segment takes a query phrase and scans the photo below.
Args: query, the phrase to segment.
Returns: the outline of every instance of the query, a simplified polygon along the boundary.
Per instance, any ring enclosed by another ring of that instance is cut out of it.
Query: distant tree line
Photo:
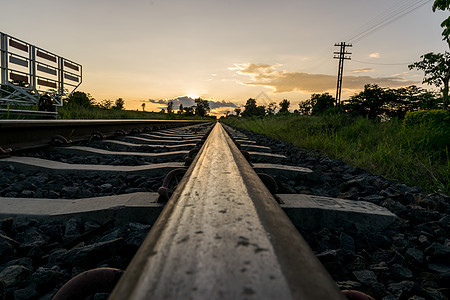
[[[402,87],[397,89],[383,88],[375,84],[367,84],[361,92],[352,96],[338,107],[335,106],[336,102],[334,97],[328,93],[316,94],[312,94],[309,99],[300,103],[299,108],[294,110],[294,113],[306,115],[317,115],[329,113],[346,113],[363,116],[375,120],[395,118],[403,119],[408,111],[442,109],[445,105],[444,100],[439,93],[431,91],[415,86]],[[266,106],[258,106],[255,99],[249,98],[246,103],[242,112],[241,109],[235,109],[236,115],[244,117],[274,115],[277,107],[274,102],[270,103]],[[279,109],[278,114],[289,114],[290,101],[285,99],[279,103]]]
[[[70,107],[74,107],[78,106],[86,108],[91,107],[96,107],[104,109],[108,109],[123,110],[125,102],[123,98],[117,98],[114,102],[108,99],[102,100],[101,102],[97,102],[90,94],[80,91],[76,91],[64,100],[64,104]]]
[[[195,105],[188,107],[184,107],[183,104],[180,104],[178,110],[177,114],[182,114],[188,116],[193,116],[194,114],[198,116],[205,117],[210,110],[209,100],[204,100],[200,98],[196,98],[198,99],[194,99]],[[173,105],[173,101],[169,101],[167,105],[167,113],[172,114],[174,113]],[[165,112],[164,108],[161,112]]]
[[[334,111],[349,113],[366,117],[373,119],[383,119],[396,117],[402,120],[408,111],[437,109],[444,108],[443,98],[439,97],[439,94],[416,86],[412,86],[395,89],[386,88],[382,88],[375,84],[367,84],[361,92],[352,96],[339,107],[335,107],[335,101],[334,97],[327,93],[319,94],[314,94],[306,101],[299,104],[299,113],[309,115],[316,115]]]
[[[256,103],[256,99],[250,98],[246,101],[243,112],[241,108],[236,108],[235,111],[236,116],[249,117],[253,116],[257,116],[274,115],[277,108],[277,102],[271,102],[266,106],[263,105],[259,106]],[[289,113],[290,100],[284,99],[278,104],[280,109],[279,108],[278,114],[284,114]]]

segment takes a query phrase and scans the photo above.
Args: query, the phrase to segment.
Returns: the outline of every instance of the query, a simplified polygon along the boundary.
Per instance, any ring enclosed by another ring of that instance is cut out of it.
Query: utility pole
[[[336,107],[340,106],[341,98],[342,81],[343,75],[344,60],[348,60],[352,59],[347,55],[353,54],[345,51],[346,47],[352,47],[352,44],[347,44],[344,42],[340,42],[342,43],[336,43],[335,46],[340,47],[340,51],[338,52],[334,52],[334,59],[339,59],[338,76],[337,81],[336,102]]]

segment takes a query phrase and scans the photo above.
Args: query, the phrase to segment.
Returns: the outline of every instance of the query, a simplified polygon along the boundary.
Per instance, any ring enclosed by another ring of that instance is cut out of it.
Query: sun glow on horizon
[[[192,99],[196,99],[201,97],[196,94],[190,93],[192,94],[187,94],[184,96],[191,98]]]

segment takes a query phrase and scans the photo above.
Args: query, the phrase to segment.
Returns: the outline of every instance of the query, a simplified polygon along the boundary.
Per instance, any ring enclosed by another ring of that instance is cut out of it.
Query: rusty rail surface
[[[345,299],[329,275],[314,254],[220,124],[217,123],[153,227],[111,295],[110,299],[238,299],[244,298],[267,299]]]
[[[193,120],[0,120],[0,148],[5,149],[20,150],[48,145],[52,138],[56,136],[63,137],[68,140],[77,141],[85,140],[90,138],[96,134],[100,134],[104,137],[112,136],[118,132],[126,133],[135,130],[139,131],[192,125],[211,121]]]

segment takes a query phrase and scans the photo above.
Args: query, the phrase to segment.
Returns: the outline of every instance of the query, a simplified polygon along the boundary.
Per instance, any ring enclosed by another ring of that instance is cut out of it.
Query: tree
[[[384,89],[375,84],[367,84],[362,92],[351,97],[347,104],[343,108],[348,111],[356,113],[360,115],[365,116],[371,119],[376,119],[381,116],[386,114],[388,110],[386,106],[393,101],[395,95],[388,89]]]
[[[265,106],[257,106],[256,104],[256,100],[252,98],[249,98],[246,103],[244,107],[244,112],[243,110],[242,115],[243,117],[256,116],[264,116],[265,114]]]
[[[239,117],[241,113],[241,109],[239,108],[237,108],[233,111],[235,111],[237,117],[238,116]]]
[[[424,75],[423,83],[426,83],[430,85],[434,85],[437,87],[443,86],[442,90],[444,103],[444,108],[448,108],[449,102],[448,94],[449,92],[450,68],[450,52],[445,52],[444,54],[438,53],[436,54],[431,52],[421,56],[422,59],[423,60],[409,65],[409,69],[416,69],[423,70],[425,74]]]
[[[256,99],[250,98],[249,98],[246,103],[244,107],[244,110],[242,114],[244,116],[250,116],[255,115],[257,110]]]
[[[422,60],[413,64],[409,65],[409,69],[418,69],[423,70],[425,74],[424,77],[423,82],[438,87],[443,86],[442,90],[444,103],[444,108],[448,109],[449,103],[448,93],[449,91],[450,69],[450,55],[447,51],[443,54],[439,53],[436,54],[431,52],[421,56]],[[450,17],[447,17],[440,25],[444,29],[442,33],[443,38],[447,43],[450,49]],[[434,13],[437,10],[450,10],[450,0],[435,0],[432,8]]]
[[[78,91],[73,92],[70,96],[66,98],[65,102],[69,105],[76,105],[84,107],[88,107],[93,106],[95,99],[88,93]]]
[[[335,100],[333,96],[332,96],[328,93],[324,93],[322,94],[312,94],[310,98],[310,99],[307,100],[300,103],[299,104],[299,113],[309,115],[309,114],[314,115],[322,114],[323,113],[327,110],[333,108]]]
[[[146,106],[145,102],[141,104],[143,112],[144,110],[145,112],[145,106]]]
[[[195,114],[204,117],[202,116],[206,116],[207,112],[210,111],[209,101],[201,99],[202,98],[198,98],[194,100],[196,104],[195,113]]]
[[[391,118],[396,117],[400,119],[403,119],[408,111],[411,111],[420,109],[424,110],[429,109],[438,109],[440,104],[439,100],[443,100],[438,98],[436,93],[428,91],[425,89],[412,85],[413,86],[404,87],[396,89],[390,89],[385,91],[392,94],[393,96],[389,98],[390,102],[385,103],[386,115]]]
[[[111,109],[112,105],[112,101],[108,99],[105,99],[101,101],[98,106],[101,108],[106,109]]]
[[[322,94],[314,94],[311,96],[311,100],[313,100],[312,110],[312,114],[315,115],[323,113],[327,110],[333,108],[334,106],[335,100],[333,96],[328,93],[324,93]]]
[[[290,101],[286,99],[283,99],[279,104],[280,108],[279,113],[289,113],[289,111]]]
[[[184,108],[182,103],[180,103],[179,107],[178,114],[183,114]]]
[[[305,115],[310,115],[312,110],[312,100],[310,99],[303,101],[299,103],[299,110],[298,110],[300,114]]]
[[[267,107],[266,111],[267,115],[274,115],[275,110],[277,107],[277,106],[276,102],[270,102]]]
[[[441,24],[441,27],[444,28],[443,33],[442,31],[443,40],[445,40],[448,44],[450,49],[450,17],[446,18]],[[450,10],[450,0],[435,0],[435,1],[432,8],[435,13],[436,9],[444,11],[446,10]]]
[[[167,113],[170,114],[173,112],[173,101],[169,101],[167,105]]]
[[[124,109],[124,104],[125,102],[123,98],[118,98],[117,100],[116,98],[115,105],[111,108],[113,109],[120,110]]]
[[[184,109],[186,117],[187,116],[193,116],[194,112],[194,107],[185,107]]]

